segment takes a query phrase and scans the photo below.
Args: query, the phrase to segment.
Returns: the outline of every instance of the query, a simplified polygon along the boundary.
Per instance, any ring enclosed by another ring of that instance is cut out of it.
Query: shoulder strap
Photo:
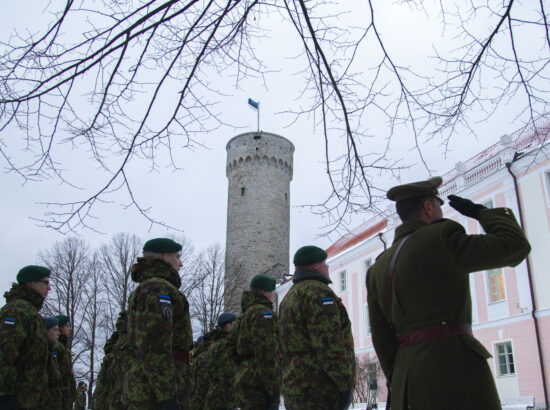
[[[410,234],[402,239],[393,255],[389,266],[387,278],[387,299],[389,314],[389,319],[391,323],[392,311],[392,300],[393,276],[393,272],[396,262],[398,256],[403,246],[410,236]]]

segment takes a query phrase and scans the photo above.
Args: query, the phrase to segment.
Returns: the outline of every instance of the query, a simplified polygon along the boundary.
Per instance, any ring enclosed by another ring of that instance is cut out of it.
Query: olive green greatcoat
[[[41,295],[24,285],[18,284],[13,284],[11,289],[4,294],[7,303],[0,311],[0,396],[12,396],[18,407],[25,408],[39,408],[42,402],[42,397],[48,381],[47,366],[50,355],[44,325],[44,320],[38,313],[42,306],[44,299]]]
[[[62,378],[58,363],[58,359],[57,354],[54,350],[54,345],[49,344],[49,353],[50,353],[47,366],[48,380],[47,389],[46,389],[42,398],[42,410],[59,410],[64,408],[62,386]]]
[[[76,386],[75,379],[72,367],[72,363],[70,353],[67,349],[68,340],[65,335],[60,335],[58,343],[54,344],[53,350],[56,354],[58,366],[61,375],[62,383],[61,389],[63,402],[62,407],[65,410],[72,410],[74,401],[76,397]]]
[[[434,410],[474,409],[497,410],[501,408],[493,377],[487,362],[490,355],[480,342],[471,336],[444,337],[398,350],[396,336],[418,329],[444,322],[451,323],[462,322],[471,323],[472,311],[470,292],[469,273],[493,268],[518,265],[530,251],[529,243],[510,210],[505,208],[482,210],[478,219],[486,235],[467,235],[463,227],[453,220],[442,219],[429,224],[418,221],[407,221],[397,228],[392,246],[380,255],[374,265],[369,269],[366,282],[370,324],[375,349],[386,378],[391,378],[392,410],[411,409]],[[393,292],[391,321],[389,315],[386,280],[390,261],[398,245],[406,235],[410,235],[400,252],[393,273]],[[390,322],[395,326],[396,333],[391,329]]]
[[[204,410],[226,410],[236,408],[233,385],[237,368],[236,340],[232,331],[228,332],[220,328],[216,328],[212,333],[212,338],[217,340],[209,347],[206,358],[209,383]]]
[[[355,385],[355,362],[354,345],[350,322],[346,309],[341,300],[328,285],[332,281],[320,273],[307,269],[297,269],[294,276],[293,285],[281,302],[279,318],[279,345],[285,360],[285,367],[282,378],[282,391],[287,409],[324,409],[328,410],[337,409],[339,393],[353,389]]]
[[[277,315],[273,311],[273,304],[265,297],[250,291],[244,291],[241,300],[241,314],[236,321],[233,330],[237,340],[238,368],[235,380],[235,392],[238,406],[244,410],[250,410],[254,409],[265,410],[269,404],[270,396],[280,395],[281,373],[280,365],[281,356],[278,345],[277,324]]]
[[[189,363],[175,358],[174,353],[180,358],[182,351],[189,352],[193,347],[193,342],[188,301],[179,290],[181,280],[176,270],[163,261],[138,258],[138,263],[132,266],[131,271],[132,280],[140,283],[130,298],[128,312],[128,341],[131,354],[134,358],[124,381],[123,402],[130,409],[152,410],[160,407],[162,402],[177,396],[181,404],[192,391],[192,382]]]

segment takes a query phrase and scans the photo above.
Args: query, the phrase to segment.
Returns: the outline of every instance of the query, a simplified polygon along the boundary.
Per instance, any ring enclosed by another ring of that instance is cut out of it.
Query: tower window
[[[260,140],[261,139],[261,135],[255,135],[254,138],[254,140]]]
[[[242,187],[241,190],[241,196],[244,196],[245,192],[245,187]]]
[[[288,197],[287,193],[285,193],[285,201],[287,201]]]

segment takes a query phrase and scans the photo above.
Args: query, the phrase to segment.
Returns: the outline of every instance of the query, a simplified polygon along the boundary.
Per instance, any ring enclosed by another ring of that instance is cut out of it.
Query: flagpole
[[[257,130],[259,133],[260,129],[260,102],[258,102],[257,117]]]

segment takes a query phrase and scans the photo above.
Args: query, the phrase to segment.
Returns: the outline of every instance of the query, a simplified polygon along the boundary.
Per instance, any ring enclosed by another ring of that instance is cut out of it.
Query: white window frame
[[[496,269],[492,269],[485,271],[485,278],[487,289],[487,300],[489,305],[495,304],[502,303],[507,301],[507,289],[504,269],[502,268],[498,268]],[[499,271],[502,276],[502,281],[504,289],[504,298],[500,299],[496,301],[492,301],[491,292],[491,287],[489,279],[489,275],[491,271]]]
[[[516,364],[515,351],[513,343],[511,339],[501,340],[493,342],[493,346],[495,371],[496,377],[515,377],[517,374],[516,368]],[[504,374],[501,373],[500,360],[500,356],[498,351],[498,347],[504,345],[509,345],[511,350],[510,353],[505,353],[506,357],[506,366],[509,371],[510,364],[508,361],[508,356],[511,352],[512,358],[511,364],[513,367],[513,372],[508,372]]]
[[[369,315],[368,309],[368,305],[366,302],[364,305],[364,312],[363,310],[364,318],[364,336],[368,338],[369,337],[371,337],[371,331]]]
[[[345,270],[341,270],[338,274],[338,283],[339,293],[341,293],[346,292],[347,288],[347,271]]]

